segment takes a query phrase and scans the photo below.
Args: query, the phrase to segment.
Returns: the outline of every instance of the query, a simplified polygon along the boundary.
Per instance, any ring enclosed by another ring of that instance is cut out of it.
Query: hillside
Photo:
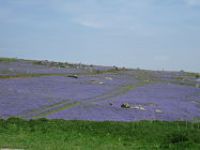
[[[78,120],[111,121],[127,121],[150,120],[164,120],[168,121],[181,120],[198,121],[200,117],[200,75],[197,73],[190,73],[182,71],[173,72],[167,71],[152,71],[137,69],[128,69],[124,68],[89,65],[75,64],[47,61],[26,60],[6,58],[0,58],[0,118],[18,117],[26,119],[48,118],[53,119]]]

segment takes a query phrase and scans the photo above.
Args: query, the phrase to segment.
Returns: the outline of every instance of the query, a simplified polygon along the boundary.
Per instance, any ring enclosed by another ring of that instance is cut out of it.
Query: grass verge
[[[133,149],[178,149],[182,150],[187,149],[200,149],[200,123],[178,122],[145,121],[135,122],[103,122],[81,121],[50,120],[44,119],[26,121],[21,119],[15,118],[11,118],[7,120],[0,120],[0,148],[9,148],[45,150],[49,150],[84,149],[100,149],[104,150],[109,149],[118,149],[122,150]]]

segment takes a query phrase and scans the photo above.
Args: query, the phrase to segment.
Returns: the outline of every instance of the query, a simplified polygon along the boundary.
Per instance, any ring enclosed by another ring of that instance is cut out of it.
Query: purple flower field
[[[199,81],[193,73],[177,72],[151,71],[128,69],[119,69],[115,70],[110,67],[92,66],[85,66],[83,67],[79,65],[73,66],[65,66],[61,68],[56,63],[46,64],[36,64],[30,61],[17,60],[12,62],[0,61],[0,73],[3,77],[0,76],[0,118],[6,118],[14,116],[21,117],[27,119],[45,118],[54,119],[79,120],[87,120],[104,121],[106,120],[121,121],[154,120],[164,120],[168,121],[183,120],[195,121],[200,119],[200,94]],[[74,78],[67,76],[69,74],[77,74],[78,78]],[[128,104],[129,108],[123,108],[121,104]],[[33,75],[35,76],[26,76],[26,74]],[[45,76],[41,76],[41,74],[45,74]]]

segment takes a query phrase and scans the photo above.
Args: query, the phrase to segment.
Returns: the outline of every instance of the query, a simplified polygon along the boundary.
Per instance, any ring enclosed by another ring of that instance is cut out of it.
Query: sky
[[[138,68],[156,70],[183,70],[187,71],[200,72],[200,0],[0,0],[0,57],[13,57],[31,59],[45,59],[57,61],[64,61],[76,63],[116,66],[134,68]]]

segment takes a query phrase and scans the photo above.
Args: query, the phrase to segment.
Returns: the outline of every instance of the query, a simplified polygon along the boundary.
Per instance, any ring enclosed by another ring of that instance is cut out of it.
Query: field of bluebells
[[[0,58],[0,149],[20,149],[53,150],[57,149],[61,150],[72,149],[107,149],[111,150],[142,149],[200,149],[200,74],[181,71],[155,71],[135,69],[101,66],[77,64],[71,64],[66,62],[62,62],[27,60],[12,58]]]
[[[62,63],[46,61],[35,61],[18,59],[0,58],[0,118],[5,119],[12,117],[17,117],[29,120],[30,119],[46,118],[51,119],[80,120],[105,121],[128,121],[151,120],[180,121],[184,120],[191,121],[199,121],[200,117],[200,78],[198,73],[189,73],[182,71],[173,72],[161,71],[151,71],[136,69],[128,69],[124,68],[99,66],[76,64]],[[123,103],[129,107],[122,107]]]

